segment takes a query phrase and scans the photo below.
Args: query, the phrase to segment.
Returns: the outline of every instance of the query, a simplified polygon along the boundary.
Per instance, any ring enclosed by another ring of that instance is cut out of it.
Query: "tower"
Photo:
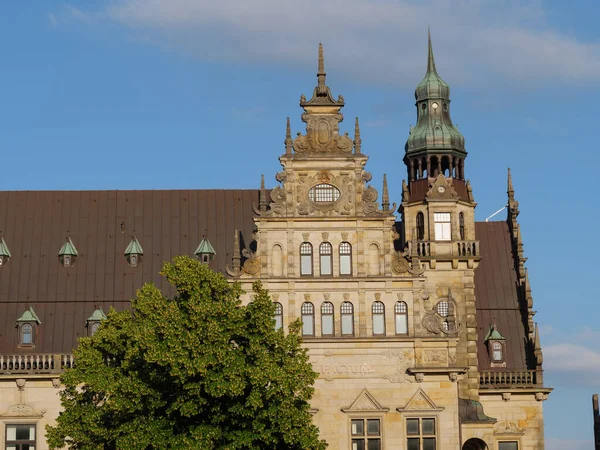
[[[428,296],[435,298],[447,298],[447,308],[437,314],[446,317],[438,334],[448,336],[450,346],[456,346],[456,365],[468,367],[468,375],[460,382],[460,393],[462,397],[476,399],[478,382],[477,366],[474,271],[479,260],[479,243],[475,237],[474,210],[476,205],[469,182],[465,180],[465,159],[467,155],[464,138],[453,123],[450,114],[450,89],[437,72],[433,52],[431,38],[429,34],[426,74],[415,90],[417,122],[415,127],[411,127],[405,148],[404,162],[407,168],[408,182],[403,182],[403,200],[400,208],[408,257],[419,259],[425,266],[425,289]],[[437,327],[426,327],[424,333],[438,331]],[[453,306],[455,315],[449,314]]]

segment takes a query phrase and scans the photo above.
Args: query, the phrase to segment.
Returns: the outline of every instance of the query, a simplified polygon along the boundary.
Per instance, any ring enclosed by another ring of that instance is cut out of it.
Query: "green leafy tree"
[[[117,312],[113,310],[93,337],[81,338],[75,351],[76,365],[61,376],[66,389],[61,392],[62,411],[55,426],[47,426],[47,439],[51,448],[94,449],[228,449],[308,449],[323,450],[327,445],[318,439],[318,429],[312,424],[309,404],[316,375],[301,344],[299,320],[292,324],[287,335],[274,328],[274,307],[268,295],[258,282],[253,285],[254,299],[248,306],[242,306],[238,298],[242,292],[238,284],[231,284],[204,265],[188,257],[175,257],[172,263],[165,264],[161,273],[176,289],[177,295],[172,299],[167,298],[153,284],[147,284],[139,290],[130,311]]]

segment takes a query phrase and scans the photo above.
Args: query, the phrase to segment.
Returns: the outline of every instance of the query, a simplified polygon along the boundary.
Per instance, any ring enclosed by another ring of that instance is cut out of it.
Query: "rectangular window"
[[[436,450],[436,429],[435,418],[410,418],[406,420],[407,450]]]
[[[308,254],[310,255],[301,255],[301,275],[311,275],[312,273],[312,255]]]
[[[434,213],[435,237],[436,240],[451,240],[451,217],[450,213]]]
[[[331,256],[332,255],[321,255],[320,258],[321,275],[332,275]]]
[[[305,336],[313,336],[314,334],[314,319],[313,315],[303,315],[302,318],[302,330],[303,330],[302,334]]]
[[[381,428],[380,419],[352,419],[351,424],[352,450],[381,450]]]
[[[498,445],[498,450],[518,450],[518,442],[516,441],[508,441],[506,442],[499,442]]]
[[[321,319],[322,321],[322,335],[325,336],[332,336],[334,333],[334,328],[333,323],[334,321],[333,314],[323,314]]]
[[[36,442],[35,440],[36,428],[35,424],[16,424],[12,425],[6,425],[6,450],[35,450]]]

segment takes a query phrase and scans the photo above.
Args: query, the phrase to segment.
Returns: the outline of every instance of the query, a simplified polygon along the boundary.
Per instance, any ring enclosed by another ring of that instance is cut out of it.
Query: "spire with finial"
[[[292,147],[293,143],[291,135],[290,119],[291,118],[287,117],[286,131],[286,135],[285,140],[284,142],[286,151],[286,155],[291,155],[292,153]]]
[[[539,324],[535,323],[535,330],[534,351],[534,355],[536,359],[536,366],[541,366],[543,363],[543,356],[540,338],[539,333],[538,325]]]
[[[382,201],[382,209],[385,211],[389,210],[390,205],[388,187],[386,174],[384,174],[383,177]]]
[[[319,94],[326,94],[326,74],[324,66],[324,62],[323,47],[320,41],[318,49],[318,70],[317,74],[318,86]]]
[[[308,102],[303,94],[301,97],[300,104],[303,108],[309,106],[336,106],[340,108],[344,106],[344,101],[342,96],[338,97],[337,102],[333,97],[329,88],[326,83],[326,74],[324,64],[324,55],[322,43],[319,43],[318,52],[318,56],[317,85],[314,90],[312,97]]]
[[[431,34],[429,26],[428,29],[428,54],[427,73],[432,73],[437,75],[437,71],[436,69],[433,51],[432,47]]]
[[[354,142],[355,153],[360,155],[361,151],[361,145],[362,141],[360,135],[359,121],[358,117],[356,117],[355,124],[355,134],[353,144]]]
[[[267,195],[266,192],[264,178],[264,174],[261,174],[261,185],[259,195],[259,211],[263,213],[267,211],[268,207]]]

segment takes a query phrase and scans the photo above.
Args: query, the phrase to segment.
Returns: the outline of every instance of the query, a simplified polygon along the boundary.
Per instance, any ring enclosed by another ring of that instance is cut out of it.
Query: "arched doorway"
[[[488,450],[488,446],[487,445],[483,440],[476,438],[471,438],[464,443],[462,447],[462,450]]]

